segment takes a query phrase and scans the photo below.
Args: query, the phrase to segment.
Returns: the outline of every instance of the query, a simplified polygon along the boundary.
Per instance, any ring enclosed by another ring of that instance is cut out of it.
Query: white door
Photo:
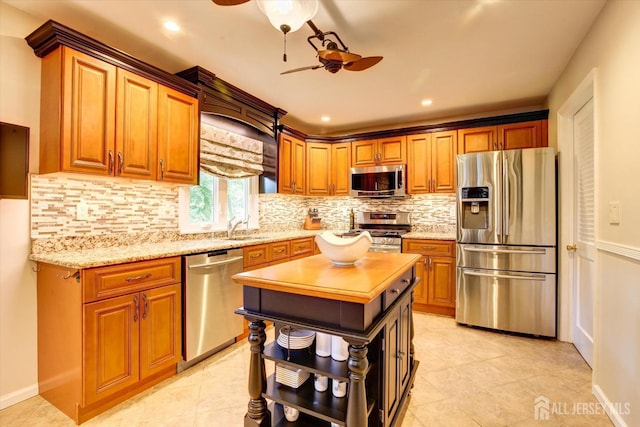
[[[593,97],[574,114],[573,122],[574,168],[573,172],[574,208],[573,244],[567,245],[567,250],[574,253],[570,255],[570,268],[572,272],[573,310],[574,316],[572,320],[573,338],[574,344],[587,363],[592,367],[593,361],[594,301],[595,289],[595,223],[594,124],[594,118]]]

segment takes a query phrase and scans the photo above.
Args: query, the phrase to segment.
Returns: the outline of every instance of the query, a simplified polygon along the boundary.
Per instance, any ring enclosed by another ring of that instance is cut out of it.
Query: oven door
[[[401,251],[401,246],[397,245],[375,244],[374,244],[369,247],[369,252],[391,253],[400,253]]]

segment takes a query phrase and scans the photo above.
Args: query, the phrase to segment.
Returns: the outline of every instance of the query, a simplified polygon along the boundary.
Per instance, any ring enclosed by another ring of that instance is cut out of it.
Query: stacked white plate
[[[277,342],[281,347],[293,350],[303,349],[311,346],[315,337],[315,332],[301,329],[294,329],[287,327],[280,328],[280,330]]]
[[[307,380],[310,375],[309,372],[305,371],[301,369],[294,369],[288,368],[282,365],[276,364],[276,381],[281,384],[286,385],[293,388],[297,388],[301,385]]]

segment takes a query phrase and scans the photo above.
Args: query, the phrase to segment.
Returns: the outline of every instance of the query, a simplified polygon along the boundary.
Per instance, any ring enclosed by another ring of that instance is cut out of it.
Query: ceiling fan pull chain
[[[284,49],[283,58],[283,62],[287,62],[286,47],[286,33],[284,33]]]

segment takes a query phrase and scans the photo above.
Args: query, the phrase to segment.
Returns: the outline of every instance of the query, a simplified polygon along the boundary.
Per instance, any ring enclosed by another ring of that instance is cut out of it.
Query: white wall
[[[0,204],[0,409],[38,394],[37,378],[36,275],[31,269],[33,265],[27,258],[30,252],[29,221],[29,200],[15,200],[1,199]],[[5,3],[0,4],[0,121],[30,127],[30,171],[36,171],[38,166],[40,77],[40,59],[36,57],[23,38],[42,24]]]
[[[596,276],[594,351],[594,392],[601,402],[614,404],[621,412],[611,414],[616,425],[639,426],[640,421],[640,199],[636,194],[640,176],[640,2],[627,0],[611,0],[607,4],[549,95],[550,144],[558,146],[556,122],[558,110],[592,69],[598,69],[595,91],[596,107],[595,117],[596,123]],[[608,204],[613,201],[620,202],[620,225],[611,225],[608,221]],[[571,197],[561,193],[559,197]]]

